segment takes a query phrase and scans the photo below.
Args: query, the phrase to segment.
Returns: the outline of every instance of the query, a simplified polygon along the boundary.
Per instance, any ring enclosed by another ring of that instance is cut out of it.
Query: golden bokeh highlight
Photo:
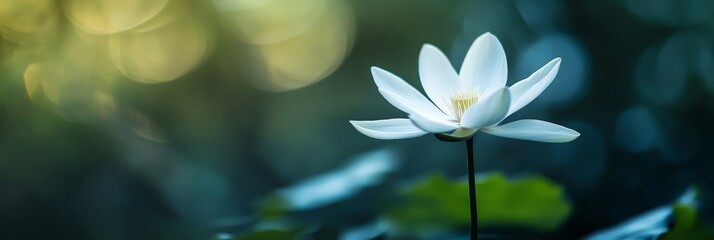
[[[57,31],[58,23],[60,16],[55,1],[51,0],[24,0],[20,1],[14,0],[0,0],[0,29],[3,38],[9,41],[22,44],[29,43],[35,43],[41,38],[46,38],[53,34]]]
[[[128,110],[131,106],[122,106],[114,94],[116,86],[127,80],[148,84],[166,83],[184,77],[212,57],[217,41],[237,57],[218,58],[221,65],[242,66],[238,72],[220,72],[215,75],[232,74],[219,78],[228,81],[248,81],[256,87],[267,91],[284,91],[298,89],[323,80],[340,65],[350,49],[354,36],[354,20],[350,9],[343,0],[220,0],[204,1],[170,0],[141,1],[137,0],[53,0],[0,0],[0,55],[0,61],[10,75],[23,79],[27,96],[35,103],[49,106],[65,119],[75,121],[115,118],[129,119],[136,135],[158,142],[164,141],[152,132],[155,127],[148,117]],[[202,81],[200,77],[186,77],[192,81]]]
[[[180,18],[185,17],[188,15],[191,15],[191,17],[202,19],[204,17],[200,14],[192,10],[193,7],[189,4],[187,0],[171,0],[165,7],[161,12],[154,17],[142,24],[130,30],[135,33],[152,31],[158,28],[174,22]]]
[[[40,85],[41,80],[46,74],[46,66],[42,63],[36,62],[29,65],[24,72],[23,76],[26,90],[28,95],[31,99],[35,99],[38,92],[42,91]]]
[[[245,41],[250,44],[255,52],[255,59],[264,70],[255,74],[251,81],[256,87],[271,91],[285,91],[304,87],[322,80],[337,68],[351,48],[354,31],[353,17],[344,2],[323,0],[300,0],[294,1],[274,0],[256,7],[229,12],[227,18],[236,28]]]
[[[325,0],[265,0],[261,4],[235,11],[226,11],[229,23],[236,28],[246,42],[253,44],[270,44],[285,40],[296,36],[312,28],[320,19],[329,6],[329,1]],[[247,2],[245,1],[232,1],[235,2]]]
[[[316,27],[293,38],[279,43],[258,46],[268,72],[268,78],[263,86],[270,90],[284,91],[303,87],[321,80],[334,71],[339,65],[351,46],[351,32],[345,31],[344,22],[334,21],[322,21]]]
[[[146,83],[160,83],[176,79],[199,65],[212,49],[213,40],[206,26],[194,17],[186,16],[149,31],[121,33],[111,37],[109,41],[109,48],[111,57],[117,68],[126,76],[135,81]]]
[[[128,30],[138,26],[153,18],[163,10],[169,2],[169,0],[153,0],[149,1],[135,0],[66,0],[64,3],[64,12],[70,22],[80,29],[89,33],[96,34],[110,34]]]

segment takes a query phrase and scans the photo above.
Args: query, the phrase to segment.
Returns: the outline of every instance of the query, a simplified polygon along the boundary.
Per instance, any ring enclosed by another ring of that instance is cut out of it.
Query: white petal
[[[397,108],[409,114],[418,114],[427,117],[431,119],[446,119],[451,118],[437,109],[434,105],[430,103],[426,104],[420,104],[412,99],[408,99],[401,95],[396,94],[388,90],[378,89],[381,95],[390,103]]]
[[[443,112],[447,112],[451,111],[451,106],[449,100],[450,96],[454,91],[458,91],[461,87],[458,80],[459,77],[446,56],[439,49],[434,46],[426,43],[422,48],[419,57],[419,72],[422,86],[428,96]]]
[[[578,132],[568,128],[555,124],[539,120],[529,119],[511,122],[507,124],[482,129],[485,132],[494,135],[503,137],[535,141],[554,143],[559,143],[568,142],[573,140],[580,136]]]
[[[436,119],[432,119],[417,114],[408,115],[416,126],[420,128],[425,131],[433,133],[440,133],[452,131],[459,127],[456,122],[446,120]]]
[[[506,114],[510,105],[510,94],[508,88],[502,88],[491,94],[484,97],[484,99],[479,99],[477,103],[467,109],[463,115],[461,122],[461,126],[468,128],[481,128],[490,126],[496,124],[501,121],[506,117]]]
[[[550,84],[558,73],[561,60],[559,57],[552,60],[548,63],[532,74],[527,78],[520,81],[511,86],[510,88],[512,100],[508,115],[521,109],[542,93]]]
[[[475,90],[476,86],[480,92],[491,92],[499,89],[505,86],[507,78],[507,62],[505,52],[501,44],[497,38],[490,33],[485,33],[478,37],[473,43],[467,53],[460,71],[460,78],[461,84],[464,90]]]
[[[434,118],[445,118],[447,115],[442,112],[422,94],[399,77],[385,70],[376,67],[372,67],[372,72],[374,80],[380,92],[392,105],[405,112],[410,114],[417,113]]]
[[[386,120],[364,121],[357,121],[353,120],[349,122],[360,132],[367,136],[378,139],[401,139],[419,137],[428,133],[414,125],[410,119],[384,119]]]

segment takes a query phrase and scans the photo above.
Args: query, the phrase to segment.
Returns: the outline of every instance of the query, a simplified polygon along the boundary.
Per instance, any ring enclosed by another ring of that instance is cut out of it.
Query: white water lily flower
[[[509,87],[505,87],[507,78],[507,64],[505,52],[498,39],[488,32],[477,37],[467,53],[458,75],[445,55],[433,45],[426,44],[422,47],[419,58],[419,73],[422,85],[429,99],[396,75],[377,67],[372,67],[372,74],[379,91],[386,100],[397,108],[409,114],[409,118],[377,120],[373,121],[349,121],[358,131],[370,137],[381,139],[398,139],[418,137],[430,133],[445,133],[460,129],[474,129],[502,137],[555,143],[572,141],[581,134],[573,130],[556,124],[538,120],[527,119],[499,125],[506,117],[528,104],[546,89],[557,74],[562,59],[555,58],[528,77]]]

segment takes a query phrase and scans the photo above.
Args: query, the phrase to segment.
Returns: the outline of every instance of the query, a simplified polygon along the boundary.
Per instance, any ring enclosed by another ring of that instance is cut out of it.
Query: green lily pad
[[[541,176],[533,176],[511,180],[498,173],[492,173],[477,179],[477,193],[479,225],[485,227],[512,227],[530,229],[537,231],[551,231],[557,229],[569,215],[572,209],[570,203],[565,200],[562,187]],[[426,231],[467,227],[470,225],[470,217],[468,197],[468,183],[465,179],[461,181],[454,181],[447,179],[441,175],[436,174],[405,189],[402,194],[404,199],[386,212],[385,217],[390,223],[400,229]]]

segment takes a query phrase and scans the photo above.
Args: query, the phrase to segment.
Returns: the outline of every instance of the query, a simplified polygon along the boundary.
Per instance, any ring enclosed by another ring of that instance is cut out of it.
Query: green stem
[[[467,162],[468,168],[469,190],[470,213],[471,219],[471,224],[470,235],[472,240],[478,239],[478,214],[476,196],[475,174],[473,142],[473,138],[466,139],[467,155],[468,160]]]

